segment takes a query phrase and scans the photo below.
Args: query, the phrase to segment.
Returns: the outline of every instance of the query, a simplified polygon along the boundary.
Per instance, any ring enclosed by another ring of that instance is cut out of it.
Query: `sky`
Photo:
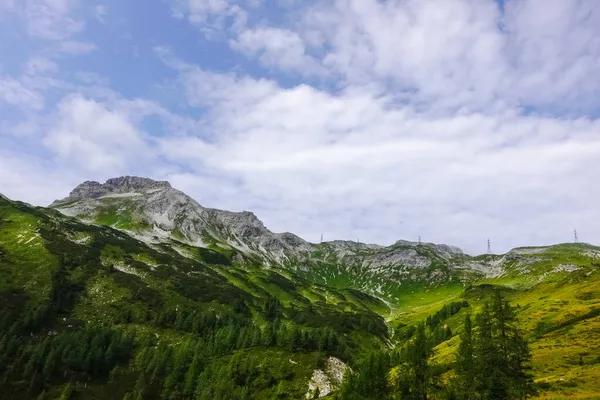
[[[485,253],[488,237],[496,254],[518,246],[572,242],[575,228],[581,241],[600,245],[600,3],[595,0],[267,0],[0,0],[0,192],[11,198],[42,206],[64,197],[80,182],[133,174],[167,181],[205,206],[236,211],[252,210],[273,232],[291,231],[310,241],[343,239],[387,245],[401,239],[453,244],[472,254]]]

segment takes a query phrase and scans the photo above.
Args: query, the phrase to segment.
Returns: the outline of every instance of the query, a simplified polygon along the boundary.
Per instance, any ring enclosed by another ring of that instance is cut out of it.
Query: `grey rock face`
[[[129,220],[143,221],[146,229],[132,232],[138,236],[155,241],[175,238],[197,246],[208,246],[215,242],[236,249],[242,254],[259,257],[267,265],[281,265],[286,260],[295,260],[309,266],[313,252],[320,250],[332,255],[343,264],[361,266],[373,270],[385,271],[394,266],[421,269],[430,265],[434,259],[448,260],[457,255],[462,255],[462,251],[455,247],[430,243],[419,244],[400,240],[394,246],[387,247],[350,241],[337,240],[319,245],[310,243],[291,233],[274,233],[267,229],[254,213],[246,211],[236,212],[206,208],[182,192],[171,187],[168,182],[130,176],[108,179],[104,184],[93,181],[84,182],[75,188],[66,199],[54,202],[51,206],[67,215],[84,217],[93,222],[98,214],[109,209],[121,215],[128,214]]]
[[[131,176],[125,176],[123,177],[113,178],[109,179],[103,184],[96,181],[87,181],[79,185],[69,194],[69,198],[76,199],[97,198],[109,194],[114,193],[145,192],[158,189],[163,189],[171,187],[169,183],[165,181],[157,181],[147,178]]]
[[[66,199],[56,201],[50,206],[68,215],[75,216],[84,216],[91,221],[105,208],[117,209],[119,213],[129,213],[134,220],[143,221],[145,226],[154,227],[152,232],[133,232],[140,236],[148,236],[148,238],[173,237],[177,231],[178,239],[200,246],[207,245],[204,241],[207,237],[245,253],[257,255],[261,258],[276,262],[289,257],[299,250],[310,251],[310,245],[302,239],[290,233],[276,234],[267,229],[254,213],[248,211],[236,212],[206,208],[182,192],[172,188],[168,182],[128,176],[108,180],[103,184],[93,181],[84,182],[75,188]]]

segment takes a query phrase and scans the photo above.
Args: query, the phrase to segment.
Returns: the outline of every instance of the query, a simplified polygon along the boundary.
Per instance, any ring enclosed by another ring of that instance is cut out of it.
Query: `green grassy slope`
[[[300,398],[306,393],[308,380],[319,361],[329,353],[348,361],[371,349],[382,347],[388,333],[384,320],[371,310],[386,308],[379,300],[359,292],[338,290],[315,285],[285,270],[266,270],[250,262],[242,266],[231,263],[232,255],[228,249],[199,249],[181,244],[149,246],[113,228],[85,224],[54,211],[0,199],[0,366],[0,391],[15,393],[16,398],[36,398],[43,390],[49,398],[58,397],[70,382],[78,398],[118,398],[135,394],[141,379],[154,395],[147,394],[144,398],[159,398],[163,384],[174,382],[170,390],[183,396],[183,383],[190,373],[195,384],[190,398],[229,398],[248,391],[250,398]],[[100,346],[90,360],[66,343],[79,343],[82,348]],[[124,346],[121,357],[108,356],[118,346]],[[203,353],[197,366],[187,354]],[[184,346],[200,349],[195,353]],[[156,369],[147,369],[158,362]]]
[[[323,244],[310,261],[292,261],[280,268],[265,268],[260,260],[207,236],[208,248],[197,248],[175,238],[162,244],[148,245],[110,227],[85,224],[55,211],[0,199],[0,376],[0,390],[13,392],[17,398],[36,398],[44,389],[49,398],[57,398],[71,380],[78,398],[120,398],[135,393],[141,377],[156,394],[145,398],[160,398],[165,382],[185,382],[189,370],[195,367],[193,395],[173,383],[176,398],[236,398],[247,392],[250,398],[302,398],[306,392],[308,379],[327,353],[350,362],[372,349],[384,349],[389,340],[401,347],[410,328],[453,302],[469,303],[439,323],[450,328],[452,335],[435,348],[435,361],[442,365],[452,363],[465,314],[475,312],[494,290],[501,290],[514,306],[532,351],[532,371],[542,399],[600,399],[600,248],[584,244],[563,244],[550,247],[517,249],[505,255],[476,256],[473,261],[501,266],[504,272],[488,279],[474,272],[452,268],[464,261],[459,257],[448,260],[422,248],[433,261],[432,266],[409,272],[400,264],[375,270],[364,264],[348,264]],[[49,350],[39,350],[36,346],[53,335],[58,339],[74,332],[84,332],[88,335],[123,335],[132,340],[131,350],[121,358],[111,360],[105,370],[67,369],[68,373],[44,375],[44,365],[28,367],[38,350],[46,358]],[[143,229],[122,210],[109,207],[92,222],[122,229]],[[18,331],[21,339],[12,350],[8,337]],[[217,321],[204,330],[193,327],[214,317]],[[181,364],[179,375],[173,377],[164,371]],[[202,354],[203,361],[196,366],[188,354]],[[165,362],[162,372],[146,366]]]

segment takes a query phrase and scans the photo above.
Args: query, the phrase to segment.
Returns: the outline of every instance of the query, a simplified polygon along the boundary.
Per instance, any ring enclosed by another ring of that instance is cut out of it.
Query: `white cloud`
[[[8,76],[0,77],[0,100],[12,105],[32,110],[40,110],[44,108],[44,98],[42,94],[25,86],[22,82],[11,77]]]
[[[11,199],[27,201],[33,204],[46,206],[55,199],[66,197],[72,188],[84,180],[90,179],[89,175],[82,174],[72,169],[58,169],[51,162],[43,161],[38,157],[12,154],[0,148],[0,182],[0,192]]]
[[[30,75],[36,75],[46,73],[54,73],[58,71],[59,67],[57,63],[47,58],[43,57],[33,57],[28,60],[26,67],[25,72]]]
[[[23,0],[23,8],[27,23],[28,32],[33,36],[48,40],[63,40],[83,30],[84,26],[83,20],[79,19],[72,15],[74,2],[67,0]]]
[[[220,0],[172,0],[172,16],[176,18],[185,18],[192,24],[198,28],[208,37],[212,37],[220,35],[224,31],[229,30],[238,31],[244,27],[247,21],[247,13],[236,1]]]
[[[319,3],[304,14],[304,35],[308,42],[325,52],[323,63],[346,79],[346,84],[351,85],[379,82],[382,90],[400,92],[400,99],[422,107],[453,112],[457,110],[484,110],[494,112],[507,107],[520,106],[548,107],[554,110],[577,110],[600,106],[598,94],[600,83],[589,81],[588,77],[600,73],[600,3],[595,1],[539,0],[506,1],[504,14],[496,1],[451,0],[439,3],[416,1],[335,0]]]
[[[86,54],[95,51],[98,47],[93,43],[85,41],[65,40],[66,41],[61,41],[56,44],[55,49],[56,52],[74,55]]]
[[[12,126],[17,135],[33,142],[40,131],[45,134],[43,151],[56,155],[52,162],[36,162],[27,174],[46,168],[94,179],[133,172],[168,179],[205,205],[236,210],[252,209],[275,231],[292,231],[312,240],[342,238],[385,243],[401,238],[453,243],[475,252],[484,250],[487,236],[497,252],[518,245],[550,243],[569,240],[574,227],[585,241],[600,242],[597,226],[600,167],[600,122],[598,115],[600,84],[593,79],[600,71],[600,3],[593,1],[506,1],[504,12],[496,1],[452,0],[434,3],[415,0],[330,0],[319,2],[285,2],[288,6],[257,15],[260,7],[237,1],[179,0],[174,6],[174,14],[216,41],[217,52],[180,54],[187,62],[174,56],[168,48],[156,48],[159,58],[175,74],[174,87],[150,74],[162,70],[151,64],[138,79],[152,78],[147,87],[166,89],[165,104],[174,104],[183,115],[175,115],[153,100],[123,98],[118,88],[106,88],[107,80],[95,75],[75,74],[62,64],[59,72],[74,76],[80,83],[62,82],[51,64],[31,59],[28,75],[0,80],[0,98],[29,111],[43,108],[42,89],[60,89],[60,93],[83,93],[66,97],[47,121],[44,116]],[[86,41],[75,37],[78,27],[53,36],[53,46]],[[55,6],[55,14],[77,21],[71,9]],[[168,45],[170,38],[157,29],[155,36]],[[145,126],[158,127],[154,137],[143,132]],[[0,153],[7,164],[22,165]],[[11,174],[11,185],[25,176]],[[216,71],[207,66],[226,68],[232,72]],[[255,61],[268,68],[256,69]],[[248,57],[246,61],[230,48]]]
[[[76,95],[65,99],[58,105],[58,113],[55,125],[44,139],[44,144],[50,149],[64,162],[71,165],[76,165],[89,171],[106,173],[124,171],[149,155],[149,150],[142,133],[137,128],[129,119],[127,115],[98,102]]]
[[[507,2],[504,28],[507,33],[507,58],[514,67],[513,92],[522,102],[536,106],[573,110],[587,110],[600,107],[600,82],[589,77],[600,75],[600,3],[593,1],[554,0],[550,1],[530,0]]]
[[[94,13],[94,14],[96,18],[99,22],[104,23],[107,15],[108,15],[108,10],[106,6],[104,5],[97,5],[93,7]]]
[[[596,120],[524,116],[515,111],[439,115],[417,110],[410,104],[400,104],[391,96],[363,88],[351,88],[335,95],[304,85],[285,90],[272,81],[209,72],[172,58],[169,63],[181,72],[180,84],[187,90],[190,104],[210,110],[200,131],[193,135],[161,138],[160,147],[165,157],[194,171],[194,175],[174,175],[185,189],[209,206],[237,209],[253,209],[274,230],[291,230],[315,241],[323,230],[327,236],[387,243],[396,238],[414,238],[420,235],[433,241],[457,243],[472,251],[484,248],[486,236],[492,236],[496,249],[503,250],[518,245],[564,241],[574,225],[582,232],[595,232],[593,221],[600,216],[594,200],[599,193],[592,184],[599,178],[600,122]],[[199,188],[214,175],[219,176],[219,185],[207,192]]]
[[[287,29],[271,28],[246,29],[234,40],[230,40],[231,47],[243,53],[249,57],[257,57],[264,66],[278,68],[285,72],[293,72],[305,75],[323,74],[324,70],[318,62],[308,54],[303,40],[297,33]]]

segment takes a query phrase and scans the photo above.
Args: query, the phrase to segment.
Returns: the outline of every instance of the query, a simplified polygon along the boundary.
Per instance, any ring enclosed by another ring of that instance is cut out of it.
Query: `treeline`
[[[459,302],[453,302],[444,306],[434,314],[430,315],[426,318],[425,325],[432,333],[431,337],[435,345],[436,345],[452,337],[453,335],[451,329],[447,326],[440,326],[440,323],[458,313],[461,309],[470,307],[467,300]],[[410,340],[417,331],[417,326],[412,325],[402,327],[396,336],[396,339],[403,341]]]
[[[436,365],[432,363],[433,349],[435,342],[424,323],[417,326],[413,337],[402,350],[391,357],[386,353],[374,353],[358,364],[353,373],[347,374],[341,389],[336,398],[345,400],[372,399],[382,400],[394,399],[425,400],[431,398],[453,400],[520,400],[535,394],[532,378],[528,373],[530,357],[528,345],[519,331],[514,310],[497,292],[492,302],[485,303],[481,312],[475,316],[474,323],[469,315],[466,316],[458,352],[455,361],[449,365]]]
[[[14,328],[0,336],[0,392],[9,392],[11,382],[25,381],[27,385],[26,396],[41,392],[45,387],[62,380],[67,376],[71,377],[76,376],[86,380],[108,377],[109,372],[119,363],[126,363],[132,358],[133,342],[132,336],[125,334],[118,330],[97,327],[71,331],[58,334],[49,333],[43,339],[38,337],[33,340],[24,339]]]
[[[134,369],[138,376],[134,389],[126,394],[126,398],[137,399],[159,399],[163,400],[178,399],[200,400],[225,399],[247,399],[258,391],[270,388],[275,390],[280,385],[295,378],[291,363],[286,359],[280,360],[265,357],[264,352],[235,351],[232,356],[221,358],[214,358],[222,349],[216,349],[210,341],[190,338],[174,347],[162,342],[154,347],[150,342],[145,344],[137,356],[134,365]]]
[[[239,351],[248,352],[252,348],[275,349],[297,353],[318,352],[348,359],[351,347],[346,337],[330,327],[311,328],[280,320],[282,306],[276,299],[267,298],[263,307],[267,320],[257,324],[252,318],[250,312],[240,303],[233,308],[237,311],[189,310],[183,309],[161,311],[152,318],[150,325],[165,330],[179,331],[178,337],[187,337],[183,343],[174,345],[172,339],[161,340],[153,334],[140,339],[139,331],[125,328],[113,328],[59,324],[59,332],[40,330],[39,321],[47,320],[49,308],[40,308],[19,317],[4,310],[0,311],[0,393],[18,391],[18,398],[34,398],[46,389],[71,381],[84,383],[131,378],[132,373],[138,377],[134,388],[126,393],[132,399],[190,399],[235,398],[262,388],[269,387],[292,377],[287,364],[269,365],[256,359],[249,361],[240,356],[234,357],[234,362],[223,366],[216,360]],[[75,390],[71,384],[69,394]],[[137,340],[132,336],[137,331]]]

